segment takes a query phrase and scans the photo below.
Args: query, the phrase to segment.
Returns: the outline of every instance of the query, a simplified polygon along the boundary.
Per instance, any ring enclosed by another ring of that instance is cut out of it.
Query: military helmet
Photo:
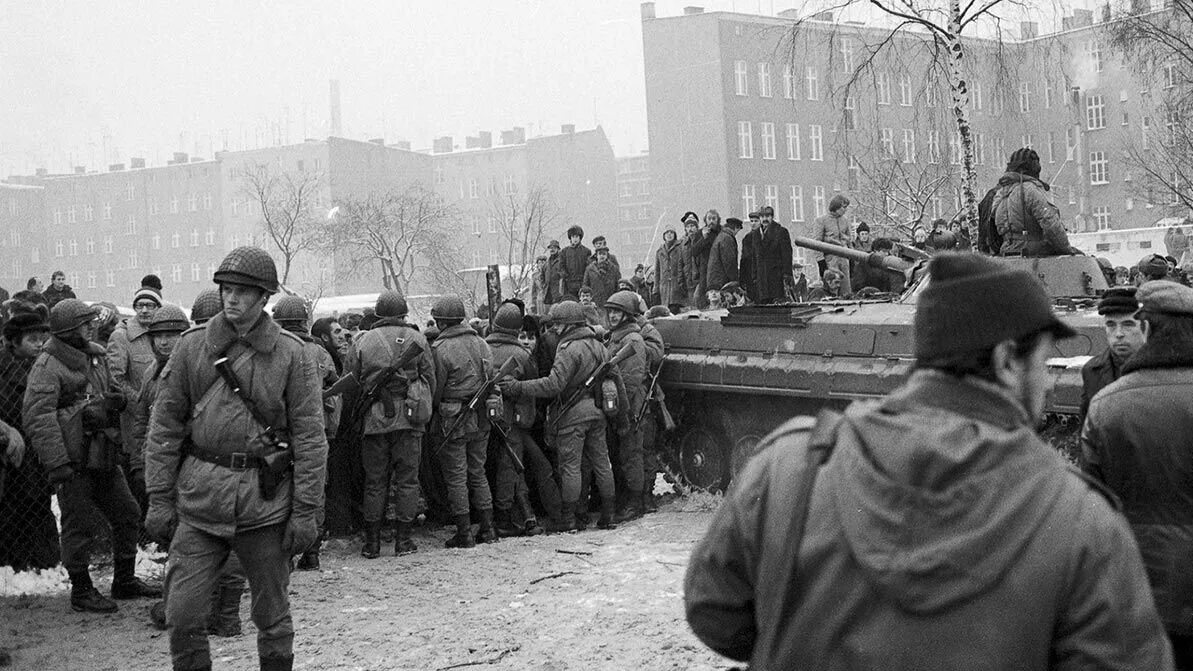
[[[569,300],[560,302],[552,305],[549,312],[549,319],[554,324],[581,324],[585,323],[585,317],[582,308],[578,302]]]
[[[197,324],[204,323],[223,310],[222,301],[218,289],[209,288],[204,290],[196,297],[191,309],[190,319]]]
[[[81,300],[68,298],[56,303],[50,311],[50,329],[52,334],[57,335],[65,333],[94,320],[100,313],[100,309],[88,305]]]
[[[388,290],[380,294],[376,302],[374,312],[379,317],[405,317],[408,313],[408,305],[403,295],[396,291]]]
[[[273,318],[277,321],[306,321],[309,317],[309,313],[306,302],[300,297],[291,295],[287,295],[278,300],[273,309]]]
[[[234,249],[224,258],[212,279],[217,283],[227,282],[257,287],[270,294],[278,292],[278,278],[275,262],[266,251],[257,247],[243,246]]]
[[[170,304],[166,304],[156,310],[148,326],[149,333],[180,333],[190,328],[190,323],[185,313],[180,307]]]
[[[503,333],[516,335],[522,327],[523,321],[523,316],[517,305],[510,303],[505,303],[498,309],[494,319],[493,326],[493,330]]]
[[[621,290],[614,293],[607,299],[604,305],[605,309],[615,309],[632,316],[639,315],[639,296],[634,292],[625,290]]]
[[[462,300],[457,296],[444,296],[437,299],[432,306],[431,313],[432,318],[437,319],[463,321],[466,317],[465,307]]]

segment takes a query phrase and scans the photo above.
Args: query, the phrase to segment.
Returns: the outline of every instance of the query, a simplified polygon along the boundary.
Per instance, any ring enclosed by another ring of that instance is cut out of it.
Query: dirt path
[[[691,547],[709,523],[711,512],[683,512],[683,500],[670,503],[660,512],[613,530],[500,541],[471,550],[443,550],[446,531],[418,534],[419,553],[395,560],[390,546],[379,560],[361,560],[356,542],[334,540],[326,546],[321,573],[295,572],[291,587],[296,626],[296,669],[329,670],[417,669],[472,668],[559,671],[570,669],[728,669],[732,664],[705,649],[689,631],[683,618],[681,595],[683,573]],[[168,668],[168,644],[164,633],[149,628],[145,611],[149,602],[123,602],[120,613],[109,616],[72,613],[65,593],[50,596],[0,599],[1,642],[15,649],[14,668],[146,670]],[[255,631],[247,618],[248,598],[241,604],[246,634],[234,639],[212,639],[215,669],[256,669]]]

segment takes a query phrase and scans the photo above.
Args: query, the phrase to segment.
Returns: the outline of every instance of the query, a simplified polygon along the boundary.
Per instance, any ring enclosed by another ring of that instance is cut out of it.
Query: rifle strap
[[[798,552],[803,539],[816,478],[821,468],[830,458],[835,446],[838,429],[843,420],[843,414],[826,409],[820,411],[808,441],[806,451],[806,461],[796,491],[796,504],[791,516],[788,538],[792,539],[792,563],[798,562]]]
[[[254,420],[264,428],[268,428],[272,426],[270,419],[266,417],[237,376],[231,361],[230,360],[227,374],[230,379],[224,380],[230,389],[242,402]],[[246,352],[235,361],[248,360],[253,355],[253,348],[246,348]]]
[[[197,418],[223,389],[228,386],[222,375],[217,372],[215,378],[197,403],[195,403],[192,409],[192,419]],[[253,348],[246,348],[230,365],[235,368],[241,365],[253,356],[254,352]],[[212,361],[218,360],[227,352],[231,345],[229,345],[216,354]]]

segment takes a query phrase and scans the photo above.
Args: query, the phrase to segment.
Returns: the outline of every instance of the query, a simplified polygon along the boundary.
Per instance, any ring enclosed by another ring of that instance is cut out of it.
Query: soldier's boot
[[[641,517],[643,514],[641,507],[642,496],[641,492],[630,490],[625,493],[623,505],[617,512],[615,516],[614,521],[618,523],[627,522]]]
[[[522,493],[515,496],[515,503],[524,518],[523,535],[530,536],[534,536],[541,535],[544,531],[543,527],[539,525],[533,509],[525,493]]]
[[[642,491],[642,510],[644,514],[649,514],[658,512],[658,505],[653,492],[649,488]]]
[[[584,499],[575,504],[574,509],[575,531],[585,531],[588,525],[590,520],[588,508],[588,502]]]
[[[496,530],[499,535],[503,537],[508,537],[521,536],[524,532],[522,528],[513,523],[512,516],[512,510],[507,508],[495,508],[493,512],[496,526]]]
[[[600,514],[597,525],[599,529],[606,530],[616,529],[615,518],[615,500],[606,501],[602,500]]]
[[[276,657],[260,657],[260,671],[292,671],[293,668],[294,656],[278,656]]]
[[[93,585],[88,570],[70,571],[71,593],[70,603],[73,610],[80,612],[111,613],[118,610],[117,604],[101,595]]]
[[[545,529],[546,533],[564,533],[571,532],[576,530],[575,523],[575,503],[565,502],[561,504],[558,514],[552,516],[547,519],[547,524]]]
[[[456,526],[456,533],[453,537],[448,539],[444,545],[448,548],[472,548],[476,546],[476,541],[472,534],[470,518],[469,513],[453,516],[453,519]]]
[[[166,620],[166,603],[164,599],[151,605],[148,610],[151,625],[156,629],[164,631],[168,628]]]
[[[313,546],[301,555],[296,565],[297,570],[308,571],[315,571],[320,570],[320,551],[322,543],[322,532],[315,542]]]
[[[111,588],[111,595],[113,599],[123,600],[141,598],[159,598],[163,595],[160,584],[146,582],[136,577],[134,572],[135,564],[135,557],[126,557],[114,560],[114,576]]]
[[[365,522],[365,538],[361,552],[361,556],[368,559],[373,559],[379,557],[380,553],[380,533],[381,521]]]
[[[412,534],[412,523],[398,521],[396,524],[394,552],[396,556],[411,554],[417,552],[417,547],[411,538]]]
[[[213,601],[212,610],[208,619],[208,634],[220,637],[233,637],[241,635],[240,604],[244,589],[243,587],[237,587],[217,586],[216,591],[216,597]]]
[[[484,509],[478,511],[480,519],[479,526],[476,538],[476,543],[494,543],[498,542],[499,538],[498,532],[494,524],[494,511],[491,509]]]

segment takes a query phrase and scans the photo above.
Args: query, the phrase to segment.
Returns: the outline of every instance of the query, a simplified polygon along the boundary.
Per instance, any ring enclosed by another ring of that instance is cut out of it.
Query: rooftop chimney
[[[1088,27],[1093,24],[1093,11],[1084,9],[1073,9],[1072,26],[1073,29]]]
[[[432,149],[433,153],[450,153],[453,149],[453,138],[450,136],[443,136],[433,140],[433,145]]]
[[[38,177],[44,177],[48,175],[48,169],[39,167],[35,169],[35,175]]]
[[[189,162],[194,163],[203,162],[205,159],[201,157],[190,157]]]
[[[569,135],[574,134],[576,129],[575,124],[562,124],[561,127],[561,134]]]
[[[1031,21],[1020,21],[1020,38],[1024,40],[1034,39],[1038,37],[1038,23]]]
[[[410,141],[401,140],[396,142],[394,146],[399,149],[407,151],[411,151],[411,145]]]
[[[1112,14],[1111,9],[1110,3],[1105,3],[1100,7],[1101,15],[1101,22],[1105,23],[1110,22]]]
[[[1131,0],[1130,11],[1131,14],[1136,15],[1150,11],[1150,0]]]
[[[188,154],[183,152],[174,152],[172,164],[184,164],[188,162]]]
[[[691,15],[700,14],[704,12],[704,8],[699,6],[688,6],[683,9],[683,15]]]
[[[812,16],[808,19],[815,21],[832,23],[834,20],[834,15],[832,11],[823,11]]]
[[[108,166],[109,172],[117,172],[125,170],[125,165],[121,163],[117,164],[111,164]]]
[[[74,166],[74,174],[76,174],[80,175],[85,174],[86,170],[85,171],[85,166]]]
[[[330,135],[338,137],[342,136],[340,89],[340,82],[334,79],[329,81],[330,126]]]
[[[512,145],[525,143],[526,140],[525,127],[515,127],[511,129],[501,132],[501,145]]]
[[[146,159],[139,157],[131,157],[130,160],[130,167],[133,169],[141,169],[146,167]]]
[[[794,20],[798,20],[801,16],[799,10],[794,8],[791,8],[779,11],[778,16],[782,18]]]
[[[641,19],[644,20],[652,19],[656,18],[655,2],[642,2],[640,5]]]

